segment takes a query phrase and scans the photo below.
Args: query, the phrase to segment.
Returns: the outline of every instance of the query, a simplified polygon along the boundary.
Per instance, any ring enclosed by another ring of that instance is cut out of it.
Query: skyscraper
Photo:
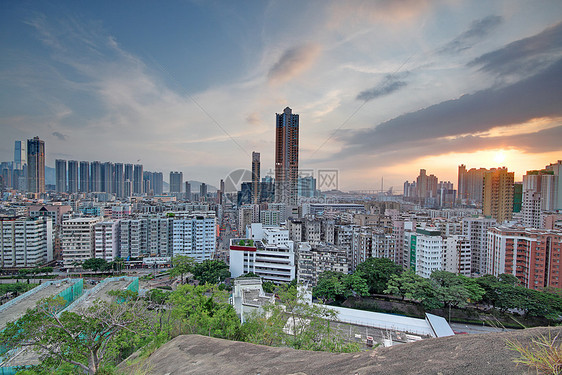
[[[162,195],[163,193],[163,173],[161,172],[154,172],[152,173],[153,177],[153,185],[152,187],[154,195]]]
[[[90,163],[90,192],[101,192],[102,190],[101,167],[101,162],[99,161],[94,161]]]
[[[27,141],[27,153],[28,167],[27,171],[28,191],[32,193],[45,193],[45,143],[37,136]]]
[[[101,191],[111,193],[113,193],[114,182],[113,178],[114,172],[114,167],[113,163],[110,162],[106,162],[101,165]]]
[[[22,141],[15,141],[14,154],[14,162],[13,169],[19,169],[19,170],[23,169],[23,166],[27,164],[27,155],[25,147],[25,143],[22,143]]]
[[[133,194],[135,194],[142,195],[144,191],[143,190],[143,165],[137,164],[135,166],[134,164],[133,175]]]
[[[192,200],[191,185],[187,180],[185,183],[185,200],[190,201]]]
[[[252,152],[252,204],[259,204],[260,192],[259,193],[260,183],[260,153],[256,152]]]
[[[114,191],[117,197],[124,197],[124,172],[123,163],[115,163],[114,168]]]
[[[73,194],[78,192],[78,183],[79,179],[78,166],[78,161],[74,160],[69,160],[68,163],[68,193]]]
[[[514,173],[507,171],[507,168],[501,168],[494,170],[485,172],[483,180],[483,206],[482,208],[484,216],[492,217],[499,223],[511,220],[513,211],[513,195]]]
[[[86,193],[90,191],[90,169],[89,162],[87,161],[80,161],[80,172],[79,191],[83,193]]]
[[[495,169],[488,170],[484,168],[477,169],[473,168],[467,171],[465,165],[461,164],[458,169],[458,184],[457,188],[458,192],[458,199],[461,203],[472,204],[482,202],[482,191],[484,174],[489,171],[494,171]]]
[[[276,114],[276,135],[275,158],[275,181],[276,191],[275,189],[276,202],[292,205],[297,205],[298,189],[298,165],[299,143],[299,114],[293,114],[291,108],[285,107],[283,114]]]
[[[57,159],[55,162],[56,185],[56,192],[61,193],[68,191],[66,185],[67,181],[67,160]]]
[[[169,177],[169,181],[170,181],[169,185],[170,193],[180,193],[182,192],[183,182],[183,174],[184,173],[180,172],[171,171]]]
[[[201,183],[200,188],[200,199],[201,201],[205,201],[207,197],[207,185],[205,183]]]
[[[219,205],[222,205],[225,194],[225,184],[223,179],[221,179],[220,182],[220,188],[218,192],[217,191],[218,201]]]
[[[124,167],[124,179],[125,181],[129,180],[132,184],[133,180],[133,170],[134,168],[132,164],[125,164]]]

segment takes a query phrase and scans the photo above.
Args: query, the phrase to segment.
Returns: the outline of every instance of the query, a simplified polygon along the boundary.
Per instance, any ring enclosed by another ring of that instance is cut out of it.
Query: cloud
[[[448,43],[443,48],[439,49],[439,53],[449,54],[453,53],[457,53],[470,48],[475,44],[487,36],[503,22],[503,18],[495,15],[491,15],[479,20],[477,20],[472,22],[469,28],[457,37]]]
[[[319,44],[311,43],[291,48],[285,51],[278,61],[269,69],[268,78],[269,82],[273,84],[283,83],[299,75],[312,66],[320,54],[321,48]]]
[[[562,55],[562,21],[533,36],[515,41],[500,49],[485,54],[469,62],[468,66],[472,67],[476,66],[480,66],[480,70],[499,75],[508,75],[512,74],[525,75],[539,71],[559,59]]]
[[[363,91],[357,95],[356,99],[361,100],[367,102],[379,97],[383,96],[388,95],[398,90],[407,85],[407,83],[398,79],[397,75],[392,75],[388,74],[382,83],[371,89]]]
[[[67,135],[65,135],[59,132],[53,132],[52,135],[56,137],[60,140],[65,141],[67,139]]]
[[[333,27],[347,26],[350,24],[355,24],[363,20],[373,23],[395,24],[408,22],[418,17],[429,10],[442,1],[418,0],[349,0],[344,2],[338,1],[334,2],[331,11],[331,18],[329,24]]]
[[[499,89],[487,89],[452,100],[446,101],[415,112],[402,115],[371,128],[353,131],[339,137],[345,144],[337,158],[360,154],[375,154],[392,151],[409,150],[412,144],[420,141],[482,133],[496,127],[520,124],[539,117],[562,117],[562,74],[562,59],[544,71],[531,77]]]
[[[255,112],[251,113],[246,117],[246,122],[253,125],[260,125],[261,123],[261,119],[259,113]]]

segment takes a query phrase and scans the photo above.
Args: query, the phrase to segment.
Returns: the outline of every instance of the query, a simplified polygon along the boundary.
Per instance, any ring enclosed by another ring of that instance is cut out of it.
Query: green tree
[[[165,291],[161,289],[152,289],[147,292],[146,295],[147,300],[157,305],[164,305],[167,301],[168,298],[171,293],[170,291]]]
[[[437,295],[433,285],[429,280],[417,275],[410,270],[399,275],[392,275],[388,283],[384,293],[393,295],[417,301],[423,305],[428,310],[441,307],[440,301],[437,299]]]
[[[297,349],[325,351],[346,352],[359,350],[357,345],[346,343],[343,339],[330,325],[330,320],[334,319],[336,315],[335,311],[320,305],[306,303],[302,288],[283,286],[278,289],[279,298],[277,303],[264,306],[261,313],[257,312],[250,316],[242,328],[245,340],[253,343],[277,346],[287,346]]]
[[[192,272],[195,279],[200,281],[200,283],[218,284],[223,281],[230,276],[229,266],[221,260],[204,260],[202,263],[196,264]]]
[[[240,326],[240,319],[238,318],[234,309],[228,302],[229,295],[224,291],[220,291],[213,285],[202,285],[196,286],[185,284],[180,286],[170,294],[167,300],[172,307],[172,316],[181,322],[180,333],[208,335],[210,336],[229,339],[234,339],[238,338]]]
[[[372,294],[382,294],[386,288],[389,280],[392,275],[396,275],[402,273],[402,267],[398,265],[388,258],[370,258],[358,265],[355,272],[365,279],[369,288],[369,292]]]
[[[58,312],[65,306],[66,302],[62,297],[52,297],[40,302],[35,309],[27,311],[25,315],[17,321],[8,324],[6,328],[0,335],[0,341],[9,347],[32,347],[39,355],[41,359],[40,370],[47,372],[51,369],[56,369],[64,362],[74,365],[83,373],[92,375],[96,373],[110,351],[111,343],[124,332],[130,332],[140,336],[148,335],[151,327],[152,317],[144,302],[140,300],[128,301],[121,304],[104,302],[99,300],[86,309],[78,312],[64,312],[59,316]]]
[[[263,281],[262,284],[262,288],[265,293],[274,293],[276,289],[276,285],[271,281]]]
[[[92,258],[85,260],[82,264],[82,268],[86,270],[90,270],[94,272],[103,271],[107,270],[109,267],[108,263],[105,259],[99,258]]]
[[[12,283],[8,284],[0,284],[0,296],[10,292],[10,293],[14,293],[15,297],[22,293],[24,293],[30,290],[38,285],[39,284],[32,283],[34,284],[22,283]]]
[[[188,273],[193,272],[195,265],[195,260],[191,257],[187,256],[177,255],[172,258],[172,268],[170,271],[170,276],[175,277],[180,276],[181,283],[183,284],[184,280],[184,275]]]
[[[109,269],[110,269],[114,272],[120,273],[122,271],[124,263],[124,259],[120,257],[116,257],[113,261],[109,263]]]
[[[468,278],[464,276],[445,271],[438,270],[433,272],[430,277],[430,279],[434,285],[436,293],[436,298],[440,300],[442,304],[447,307],[465,307],[468,303],[480,301],[485,293],[485,290],[479,286],[477,282],[473,279]]]
[[[320,299],[325,303],[332,301],[341,300],[345,292],[345,286],[343,281],[344,275],[343,273],[331,271],[325,271],[319,275],[318,279],[317,284],[313,289],[313,297]]]
[[[353,295],[365,296],[369,294],[367,283],[359,274],[344,274],[340,272],[326,271],[319,275],[318,281],[316,287],[313,288],[313,297],[321,299],[325,303],[329,301],[342,301]]]
[[[369,296],[369,289],[366,279],[362,278],[360,274],[352,273],[354,274],[348,274],[344,276],[343,281],[345,289],[344,298],[348,298],[352,295],[365,296]]]

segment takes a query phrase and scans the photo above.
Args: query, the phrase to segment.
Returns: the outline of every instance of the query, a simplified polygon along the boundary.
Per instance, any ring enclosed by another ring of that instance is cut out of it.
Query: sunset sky
[[[507,166],[519,181],[527,169],[539,169],[562,158],[562,1],[394,0],[300,1],[14,1],[0,1],[0,161],[12,160],[14,141],[38,136],[46,142],[47,165],[53,166],[56,158],[142,163],[147,170],[164,172],[166,181],[170,170],[184,171],[184,178],[215,184],[232,170],[251,167],[251,151],[261,152],[263,176],[273,167],[275,115],[288,106],[300,115],[300,167],[307,169],[339,169],[339,189],[379,189],[382,176],[386,186],[401,190],[404,180],[414,180],[421,168],[456,184],[458,164],[464,163],[469,168]]]

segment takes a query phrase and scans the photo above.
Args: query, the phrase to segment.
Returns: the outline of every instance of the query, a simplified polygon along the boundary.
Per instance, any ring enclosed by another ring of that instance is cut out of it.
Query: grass
[[[530,346],[525,346],[518,341],[508,341],[507,343],[509,348],[519,353],[521,355],[513,361],[519,364],[523,364],[535,369],[538,374],[545,374],[562,375],[562,339],[559,338],[559,334],[553,337],[549,331],[548,336],[542,335],[532,338]]]

